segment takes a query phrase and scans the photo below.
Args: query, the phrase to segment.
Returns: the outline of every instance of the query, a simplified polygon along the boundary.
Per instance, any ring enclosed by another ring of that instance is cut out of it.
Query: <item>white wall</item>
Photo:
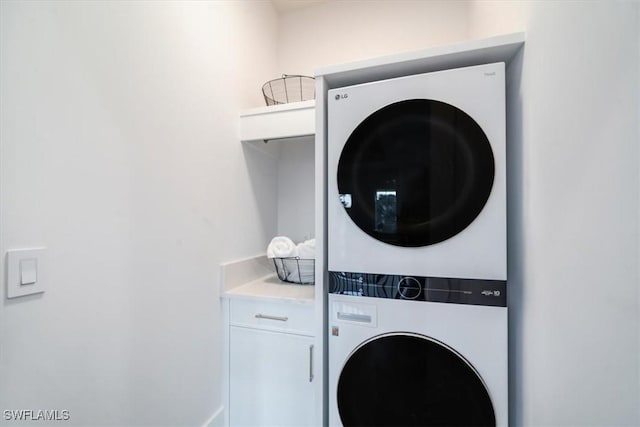
[[[272,160],[243,149],[237,138],[238,110],[261,103],[260,84],[274,75],[277,16],[268,2],[1,2],[0,187],[0,254],[9,249],[46,245],[50,282],[46,294],[7,301],[2,284],[0,316],[0,409],[69,409],[72,425],[202,425],[220,407],[221,341],[217,266],[221,261],[260,253],[276,228],[276,202],[268,195],[276,192],[277,174]]]
[[[468,7],[468,39],[475,39],[489,37],[498,35],[525,31],[527,23],[527,18],[530,14],[534,2],[527,1],[497,0],[472,0],[466,2]]]
[[[275,143],[279,144],[278,177],[278,234],[288,236],[296,242],[303,241],[315,237],[314,225],[315,215],[315,200],[314,195],[315,187],[314,138],[309,137],[295,138],[269,143]]]
[[[640,91],[638,2],[543,2],[500,4],[476,2],[472,8],[473,37],[483,37],[501,30],[508,17],[516,17],[527,31],[527,43],[513,73],[521,73],[521,84],[510,104],[514,125],[510,132],[518,153],[511,159],[521,167],[510,191],[514,237],[510,242],[511,311],[512,413],[514,425],[640,425],[640,305],[638,261],[639,225],[638,127]]]
[[[465,2],[440,0],[339,0],[320,4],[282,14],[280,21],[278,41],[278,65],[281,73],[313,75],[314,70],[318,67],[445,44],[465,40],[467,35],[468,8]]]
[[[509,139],[510,183],[509,232],[511,425],[640,425],[640,277],[638,269],[640,232],[639,121],[640,4],[636,2],[529,2],[483,1],[432,3],[361,1],[339,1],[285,14],[281,19],[279,65],[284,73],[310,72],[319,66],[371,56],[526,30],[526,46],[509,70]],[[429,13],[429,8],[435,5],[449,10]]]

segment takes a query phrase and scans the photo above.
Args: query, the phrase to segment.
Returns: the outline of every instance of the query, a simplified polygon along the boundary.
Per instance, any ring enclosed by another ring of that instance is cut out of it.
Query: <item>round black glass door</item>
[[[408,334],[393,334],[376,338],[359,347],[346,362],[339,379],[337,393],[339,415],[345,427],[364,426],[495,426],[495,416],[492,403],[483,383],[473,368],[457,354],[443,345],[426,337]]]
[[[483,130],[468,114],[449,104],[433,100],[415,99],[391,104],[375,112],[358,125],[345,144],[339,160],[337,178],[340,199],[347,213],[360,229],[376,239],[393,245],[410,247],[425,246],[446,240],[466,228],[482,210],[490,194],[494,177],[494,159],[490,144]]]

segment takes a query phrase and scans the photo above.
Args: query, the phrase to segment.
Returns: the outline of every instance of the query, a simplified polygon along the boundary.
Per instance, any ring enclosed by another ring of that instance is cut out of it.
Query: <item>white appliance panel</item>
[[[328,270],[333,271],[344,271],[408,275],[506,280],[506,165],[505,142],[505,96],[504,63],[491,64],[412,76],[329,90],[328,98]],[[430,99],[453,105],[473,118],[487,135],[493,153],[495,172],[492,189],[484,208],[470,225],[449,239],[428,246],[416,247],[395,246],[375,239],[360,229],[348,215],[340,200],[337,179],[337,169],[344,145],[356,127],[371,114],[388,105],[408,99]]]
[[[496,426],[508,426],[508,332],[507,323],[508,309],[504,307],[492,307],[472,305],[437,303],[336,295],[330,293],[328,302],[330,312],[328,337],[329,355],[329,426],[339,427],[343,425],[340,419],[337,401],[337,393],[338,383],[345,364],[356,348],[366,341],[384,334],[395,333],[409,333],[418,334],[440,342],[454,350],[470,364],[482,380],[489,394],[495,415]],[[365,320],[362,324],[338,318],[340,310],[356,313],[372,313],[371,305],[375,306],[376,325],[373,329]]]

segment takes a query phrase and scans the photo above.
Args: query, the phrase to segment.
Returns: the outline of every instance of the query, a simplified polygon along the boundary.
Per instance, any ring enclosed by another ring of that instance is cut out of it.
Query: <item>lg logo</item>
[[[348,98],[348,94],[346,93],[342,94],[336,94],[335,96],[335,100],[347,99]]]

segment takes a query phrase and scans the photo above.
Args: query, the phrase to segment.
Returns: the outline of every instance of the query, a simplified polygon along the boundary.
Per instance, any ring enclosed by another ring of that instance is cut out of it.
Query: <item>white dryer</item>
[[[505,143],[505,83],[503,62],[429,73],[328,90],[328,153],[328,270],[340,272],[360,272],[434,277],[506,280],[506,176]]]
[[[507,308],[504,281],[433,279],[368,274],[330,273],[329,322],[328,398],[330,426],[508,426]]]

